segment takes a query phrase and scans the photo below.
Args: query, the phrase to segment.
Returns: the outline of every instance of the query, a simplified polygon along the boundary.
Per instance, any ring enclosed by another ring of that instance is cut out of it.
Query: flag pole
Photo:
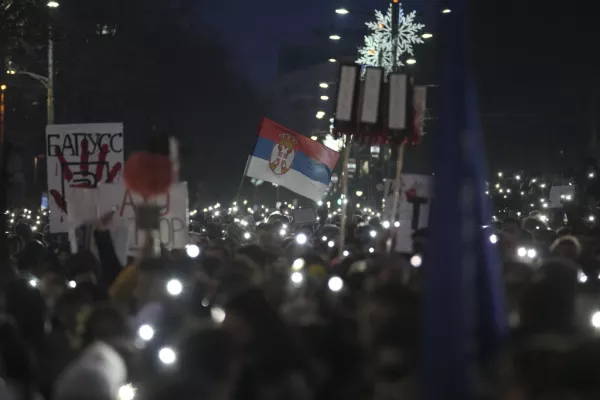
[[[398,221],[397,216],[400,197],[401,176],[403,167],[405,144],[404,140],[398,147],[398,150],[395,173],[394,186],[394,192],[392,208],[391,215],[391,224],[395,227],[395,222]],[[388,253],[392,251],[392,240],[388,240],[386,246],[387,251]]]
[[[349,152],[351,144],[351,139],[347,136],[345,136],[344,158],[343,161],[342,189],[342,208],[340,226],[340,238],[339,249],[338,253],[340,258],[343,257],[344,248],[346,235],[346,218],[348,198],[348,172]]]
[[[246,176],[250,160],[250,156],[248,156],[244,171],[239,185],[236,197],[236,203],[239,199],[239,198],[242,186],[243,186],[244,179]]]

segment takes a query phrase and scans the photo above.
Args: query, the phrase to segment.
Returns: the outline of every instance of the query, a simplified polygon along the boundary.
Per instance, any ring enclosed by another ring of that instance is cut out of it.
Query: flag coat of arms
[[[318,202],[322,197],[330,182],[333,170],[339,158],[339,153],[326,147],[320,143],[292,131],[266,118],[262,121],[255,147],[247,165],[246,176],[280,185],[308,198]]]

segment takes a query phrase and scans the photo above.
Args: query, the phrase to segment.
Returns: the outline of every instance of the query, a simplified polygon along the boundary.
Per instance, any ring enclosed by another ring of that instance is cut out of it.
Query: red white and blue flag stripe
[[[247,166],[246,176],[280,185],[314,201],[319,201],[330,183],[333,170],[339,158],[339,153],[326,147],[320,143],[290,130],[268,119],[264,118],[261,124],[256,144]]]

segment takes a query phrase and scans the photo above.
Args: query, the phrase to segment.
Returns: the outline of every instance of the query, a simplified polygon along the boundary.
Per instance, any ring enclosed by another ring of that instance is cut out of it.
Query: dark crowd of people
[[[386,243],[393,235],[393,224],[354,209],[347,225],[346,246],[339,250],[340,218],[320,209],[320,222],[297,224],[284,209],[272,214],[265,220],[257,214],[214,209],[195,214],[190,224],[190,243],[187,248],[153,254],[149,246],[122,266],[112,244],[110,215],[94,223],[96,253],[83,248],[73,255],[70,244],[47,232],[47,215],[32,216],[31,210],[11,210],[10,252],[9,279],[2,283],[2,315],[0,326],[0,399],[23,400],[45,399],[50,400],[214,399],[219,400],[268,399],[419,399],[423,381],[420,371],[423,290],[427,271],[427,235],[426,228],[414,233],[412,253],[385,252]],[[536,211],[525,218],[508,219],[480,229],[497,247],[503,263],[503,274],[511,336],[493,363],[493,399],[600,399],[600,344],[595,337],[600,327],[600,305],[597,300],[600,287],[600,230],[588,215],[549,227],[549,216]]]

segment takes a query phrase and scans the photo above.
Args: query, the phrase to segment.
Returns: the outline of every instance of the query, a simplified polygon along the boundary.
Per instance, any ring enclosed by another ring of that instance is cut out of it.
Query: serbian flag
[[[246,170],[246,176],[280,185],[292,191],[315,201],[320,201],[330,182],[333,170],[339,158],[339,154],[321,144],[280,125],[268,119],[264,118],[261,124],[256,144],[253,152],[249,159]]]
[[[507,335],[507,316],[504,309],[503,288],[498,254],[490,240],[490,233],[481,228],[492,220],[491,206],[485,193],[486,161],[475,96],[475,86],[469,58],[469,41],[467,0],[447,0],[438,4],[438,9],[451,8],[453,13],[442,18],[440,37],[441,60],[440,97],[438,130],[435,135],[435,165],[434,194],[430,210],[428,252],[424,265],[426,269],[422,370],[424,400],[464,400],[487,398],[486,390],[493,391],[493,387],[486,386],[486,368],[490,366]]]

